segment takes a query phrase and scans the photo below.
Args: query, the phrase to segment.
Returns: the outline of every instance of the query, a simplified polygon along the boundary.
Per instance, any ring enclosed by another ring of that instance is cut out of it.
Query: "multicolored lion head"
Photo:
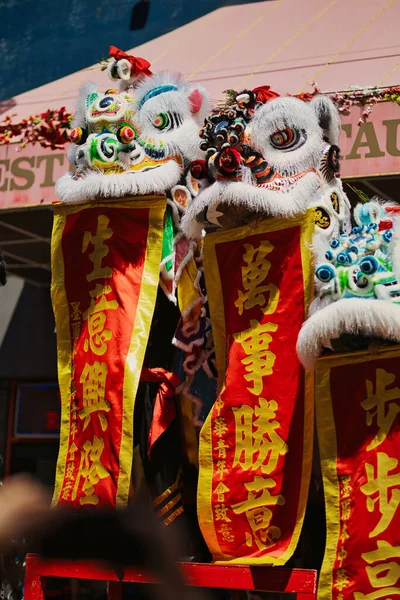
[[[300,359],[306,367],[313,367],[317,357],[327,349],[341,351],[366,349],[372,339],[381,341],[400,342],[400,214],[398,206],[371,201],[355,207],[353,217],[356,224],[350,234],[342,234],[330,240],[326,240],[325,251],[317,260],[315,273],[316,287],[316,296],[310,308],[310,316],[301,329],[297,344],[297,350]]]
[[[319,216],[323,216],[322,226],[340,234],[349,215],[349,204],[337,176],[338,171],[340,119],[337,111],[330,99],[320,95],[307,103],[295,97],[280,97],[266,87],[237,94],[233,103],[213,112],[206,120],[200,135],[202,139],[200,146],[207,154],[205,161],[197,161],[192,164],[192,174],[207,181],[208,185],[194,201],[184,217],[184,228],[188,234],[197,237],[202,229],[211,231],[245,224],[257,217],[270,216],[289,217],[303,212],[312,206],[316,208],[322,207]],[[334,193],[335,203],[329,199]]]
[[[56,190],[61,200],[68,202],[84,202],[104,198],[111,198],[158,193],[164,193],[179,184],[189,182],[190,192],[196,193],[197,185],[189,174],[188,165],[202,154],[198,146],[198,129],[208,109],[206,94],[203,90],[188,83],[179,75],[166,72],[154,75],[146,67],[129,80],[123,79],[122,91],[111,89],[101,93],[94,84],[84,85],[79,98],[71,138],[74,144],[69,153],[72,172],[66,175],[58,182]],[[118,66],[126,66],[127,59],[123,58],[112,63],[113,69],[109,69],[113,79],[119,76]],[[184,205],[190,197],[182,198]],[[126,70],[119,68],[123,75]]]

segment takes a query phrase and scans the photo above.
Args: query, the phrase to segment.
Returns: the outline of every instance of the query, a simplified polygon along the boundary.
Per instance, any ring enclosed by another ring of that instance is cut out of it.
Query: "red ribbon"
[[[265,103],[270,100],[279,97],[280,95],[272,90],[271,90],[270,86],[262,86],[255,88],[252,90],[255,95],[256,93],[256,98],[257,102]]]
[[[149,432],[148,441],[149,446],[148,451],[148,456],[150,456],[153,446],[160,436],[165,432],[176,416],[176,410],[173,398],[175,392],[175,388],[180,385],[181,382],[178,376],[161,368],[143,368],[141,373],[140,382],[151,382],[160,383],[155,402],[152,421]]]
[[[144,59],[139,57],[135,57],[127,54],[121,50],[113,46],[110,46],[109,51],[109,55],[117,61],[124,59],[128,60],[131,65],[131,77],[135,77],[142,73],[147,76],[151,76],[152,72],[148,69],[151,65],[148,61]]]

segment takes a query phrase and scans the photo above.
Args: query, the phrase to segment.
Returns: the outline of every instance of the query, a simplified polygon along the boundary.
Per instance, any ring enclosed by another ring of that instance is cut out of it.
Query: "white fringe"
[[[66,174],[57,181],[55,189],[57,195],[63,202],[71,204],[82,204],[86,202],[101,201],[105,198],[119,200],[125,196],[138,196],[156,193],[163,193],[178,183],[182,170],[175,161],[170,161],[160,166],[145,172],[129,172],[121,174],[105,175],[94,172],[81,179],[73,179],[70,174]]]
[[[203,210],[224,202],[234,205],[244,206],[256,213],[261,213],[261,216],[292,217],[306,211],[310,201],[310,196],[315,194],[320,187],[320,180],[315,173],[310,172],[300,179],[288,193],[273,191],[239,182],[216,182],[201,192],[193,201],[183,216],[181,224],[182,229],[189,238],[201,239],[204,223],[197,223],[196,218]]]
[[[300,360],[306,368],[312,368],[315,364],[316,359],[321,355],[324,347],[329,347],[332,339],[339,338],[342,333],[375,337],[400,342],[400,306],[386,301],[350,298],[337,301],[315,312],[303,325],[297,341],[297,352]]]

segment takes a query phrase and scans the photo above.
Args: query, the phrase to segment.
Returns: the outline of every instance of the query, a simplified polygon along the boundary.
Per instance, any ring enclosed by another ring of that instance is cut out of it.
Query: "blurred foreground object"
[[[0,489],[0,550],[4,551],[8,550],[10,542],[8,541],[13,537],[23,537],[40,528],[45,523],[48,516],[48,512],[49,498],[44,489],[28,477],[19,475],[7,480],[5,485]]]

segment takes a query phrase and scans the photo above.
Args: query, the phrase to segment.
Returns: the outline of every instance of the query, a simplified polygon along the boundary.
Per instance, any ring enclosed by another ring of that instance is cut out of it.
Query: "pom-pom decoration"
[[[207,164],[205,160],[199,159],[194,161],[193,161],[190,166],[190,172],[193,178],[198,179],[202,179],[207,177]]]
[[[118,130],[117,135],[118,140],[122,143],[127,144],[131,143],[135,138],[135,132],[133,128],[128,125],[124,126]]]
[[[86,141],[87,137],[87,130],[80,127],[75,127],[77,128],[72,129],[70,133],[69,138],[71,142],[78,145],[82,144]]]

